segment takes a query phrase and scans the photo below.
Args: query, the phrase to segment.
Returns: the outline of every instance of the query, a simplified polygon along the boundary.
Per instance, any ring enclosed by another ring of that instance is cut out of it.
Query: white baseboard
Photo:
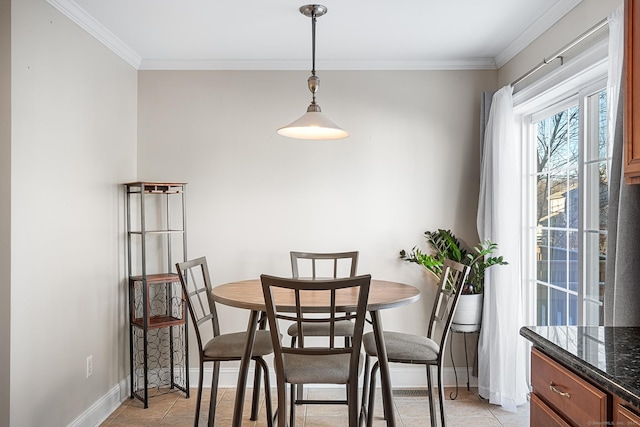
[[[100,425],[112,413],[130,396],[130,376],[123,380],[97,401],[82,414],[70,423],[68,427],[92,427]],[[426,372],[423,366],[396,365],[391,367],[392,382],[394,388],[426,388]],[[237,378],[238,368],[220,368],[219,388],[235,388],[237,384]],[[443,373],[443,381],[446,387],[455,386],[455,376],[453,368],[445,367]],[[459,387],[465,387],[467,382],[466,367],[456,368]],[[190,388],[196,388],[198,379],[198,368],[190,369],[189,376]],[[204,368],[203,388],[210,388],[211,384],[212,368]],[[469,376],[470,387],[477,387],[477,377]],[[249,374],[247,384],[251,385],[254,373],[252,364]],[[271,369],[270,374],[271,387],[275,388],[275,375]],[[335,385],[311,385],[308,387],[335,387]],[[377,387],[380,387],[380,381],[377,381]],[[432,376],[435,378],[435,368]]]
[[[110,416],[129,396],[129,377],[127,377],[109,391],[100,399],[93,404],[82,414],[69,424],[69,427],[91,427],[98,426]]]

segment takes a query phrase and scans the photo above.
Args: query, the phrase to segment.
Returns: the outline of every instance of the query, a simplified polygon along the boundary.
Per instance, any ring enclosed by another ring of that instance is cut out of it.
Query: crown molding
[[[52,6],[98,40],[128,63],[138,70],[309,70],[308,61],[264,61],[242,60],[225,61],[213,60],[184,60],[144,59],[136,52],[89,14],[73,0],[46,0]],[[498,69],[493,58],[471,58],[470,59],[452,60],[398,61],[353,61],[349,60],[339,61],[320,61],[318,69],[327,70],[493,70]]]
[[[318,71],[327,70],[382,70],[397,71],[402,70],[406,71],[417,70],[496,70],[497,66],[492,58],[474,58],[462,60],[389,61],[355,61],[347,60],[343,61],[333,60],[318,61],[317,67]],[[274,70],[309,70],[309,61],[263,61],[239,60],[229,61],[207,60],[177,60],[143,59],[139,69],[144,70]]]
[[[78,5],[74,0],[46,0],[49,4],[82,28],[136,69],[143,70],[308,70],[308,63],[301,61],[264,61],[242,60],[225,61],[209,60],[180,60],[144,59],[130,47]],[[393,61],[326,61],[321,63],[319,68],[329,70],[494,70],[501,67],[557,22],[583,0],[560,0],[506,48],[494,58],[474,58],[455,60]]]
[[[575,7],[583,1],[581,0],[561,0],[548,10],[530,26],[522,32],[519,36],[494,58],[496,66],[499,68],[504,65],[550,28]]]
[[[72,0],[47,0],[47,2],[60,12],[82,28],[136,69],[139,69],[142,60],[141,56],[137,53],[89,14]]]

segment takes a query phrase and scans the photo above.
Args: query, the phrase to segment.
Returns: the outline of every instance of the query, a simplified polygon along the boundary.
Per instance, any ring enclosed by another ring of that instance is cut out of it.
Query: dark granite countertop
[[[570,326],[528,326],[520,328],[520,334],[532,342],[534,346],[540,349],[553,358],[590,380],[595,384],[640,408],[640,327],[592,327]]]

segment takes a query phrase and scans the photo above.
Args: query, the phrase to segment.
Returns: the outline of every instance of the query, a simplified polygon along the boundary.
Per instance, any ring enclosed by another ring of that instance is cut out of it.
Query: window
[[[608,187],[606,133],[606,91],[602,82],[588,86],[563,101],[540,108],[525,117],[524,131],[528,138],[528,149],[532,159],[528,176],[531,212],[528,216],[533,237],[525,251],[531,260],[530,265],[535,265],[531,274],[532,316],[537,325],[603,325],[603,306],[606,251],[608,199]]]

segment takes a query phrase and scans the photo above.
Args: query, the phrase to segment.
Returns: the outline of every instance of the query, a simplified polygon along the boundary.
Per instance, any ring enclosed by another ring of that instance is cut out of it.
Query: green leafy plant
[[[483,293],[485,272],[487,268],[496,265],[507,265],[502,256],[496,257],[490,256],[497,248],[497,243],[492,242],[488,239],[469,249],[465,248],[460,241],[450,230],[439,229],[435,231],[426,231],[424,235],[432,253],[424,253],[416,246],[409,252],[400,250],[400,258],[406,261],[419,264],[439,279],[445,259],[449,259],[472,267],[467,283],[463,289],[463,293],[474,294]]]

